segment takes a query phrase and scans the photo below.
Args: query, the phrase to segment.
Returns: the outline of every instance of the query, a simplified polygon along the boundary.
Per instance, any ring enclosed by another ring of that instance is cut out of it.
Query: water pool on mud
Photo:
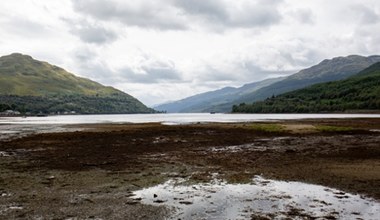
[[[133,198],[140,200],[143,204],[158,205],[165,205],[172,209],[174,213],[169,218],[178,219],[250,219],[255,216],[274,218],[279,218],[290,217],[303,219],[302,217],[316,218],[343,219],[379,219],[380,215],[380,203],[372,199],[361,196],[348,193],[335,189],[322,186],[297,182],[291,182],[271,180],[257,176],[248,184],[231,184],[215,179],[212,182],[193,185],[187,185],[185,179],[173,179],[159,185],[134,192]]]

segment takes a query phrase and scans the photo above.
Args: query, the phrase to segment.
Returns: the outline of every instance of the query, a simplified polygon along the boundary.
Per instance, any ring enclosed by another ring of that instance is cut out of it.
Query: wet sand
[[[254,123],[173,125],[147,124],[118,124],[72,125],[66,129],[80,129],[75,132],[63,132],[36,134],[16,139],[0,141],[0,218],[9,219],[30,219],[42,217],[42,219],[98,218],[107,219],[162,219],[170,214],[170,210],[164,206],[145,205],[132,197],[133,191],[163,183],[171,178],[185,178],[189,184],[207,183],[213,179],[213,174],[217,173],[219,178],[231,183],[247,183],[257,175],[270,179],[302,182],[317,184],[380,200],[380,119],[325,119],[323,120],[301,120]]]

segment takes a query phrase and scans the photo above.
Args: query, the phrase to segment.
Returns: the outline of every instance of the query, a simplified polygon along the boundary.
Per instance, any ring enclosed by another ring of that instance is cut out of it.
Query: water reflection
[[[197,123],[220,122],[224,122],[228,123],[233,122],[267,121],[276,120],[303,119],[334,118],[380,118],[380,114],[218,114],[196,113],[178,113],[176,114],[129,114],[125,115],[121,114],[107,115],[64,115],[44,117],[29,117],[25,118],[21,117],[0,117],[0,124],[74,124],[109,123],[150,123],[155,122],[169,125],[182,124]]]
[[[290,182],[269,180],[258,176],[252,180],[251,184],[228,184],[225,182],[216,180],[206,184],[188,185],[182,184],[186,181],[183,179],[172,179],[163,184],[141,190],[134,192],[134,198],[140,200],[140,198],[142,203],[154,205],[165,205],[173,207],[174,211],[172,219],[250,219],[255,216],[264,216],[272,218],[279,218],[300,216],[305,218],[354,219],[358,218],[369,219],[379,219],[380,207],[380,203],[371,199],[343,192],[338,190],[317,185],[308,184],[297,182]]]

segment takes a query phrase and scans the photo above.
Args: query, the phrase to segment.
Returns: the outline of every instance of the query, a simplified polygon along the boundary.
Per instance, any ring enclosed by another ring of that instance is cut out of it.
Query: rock
[[[91,203],[95,203],[92,199],[88,198],[86,198],[83,200]]]
[[[152,201],[155,203],[163,203],[167,201],[162,200],[158,200],[160,199]]]
[[[190,201],[189,201],[182,201],[178,202],[181,204],[190,205],[194,203]]]
[[[132,200],[133,201],[129,201],[125,202],[125,204],[130,205],[135,205],[139,203],[138,201]]]

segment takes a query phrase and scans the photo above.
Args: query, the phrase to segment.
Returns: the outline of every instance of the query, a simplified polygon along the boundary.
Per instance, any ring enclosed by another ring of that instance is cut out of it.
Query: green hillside
[[[265,101],[256,102],[252,104],[243,104],[233,106],[233,112],[256,113],[313,113],[320,112],[371,111],[376,111],[380,110],[380,62],[369,67],[357,74],[345,80],[318,84],[298,90],[282,94],[276,97],[267,98]]]
[[[48,63],[36,60],[29,56],[16,53],[6,56],[0,57],[0,111],[8,109],[34,113],[38,112],[51,113],[55,112],[74,111],[78,113],[147,113],[153,111],[133,97],[129,95],[111,87],[107,87],[91,80],[75,76],[61,68]]]

